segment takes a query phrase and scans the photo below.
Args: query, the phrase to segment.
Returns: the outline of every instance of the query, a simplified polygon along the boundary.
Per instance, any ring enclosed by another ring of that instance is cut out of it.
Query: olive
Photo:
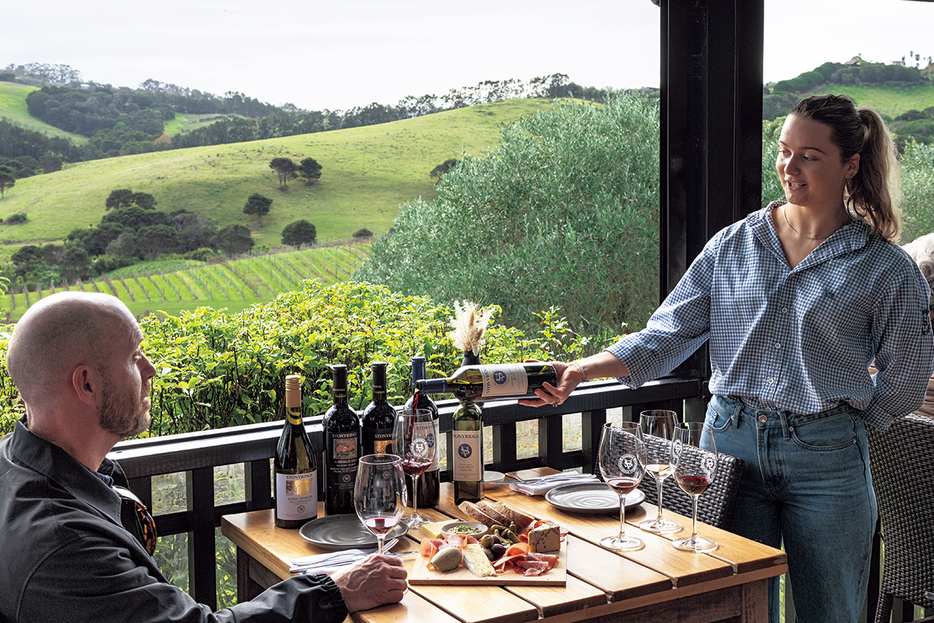
[[[443,550],[438,551],[430,560],[431,565],[435,567],[438,571],[447,572],[454,570],[459,566],[462,560],[462,555],[461,550],[455,547],[450,547]]]
[[[501,558],[505,553],[507,549],[506,545],[500,543],[492,545],[491,550],[494,560]]]
[[[508,540],[512,543],[518,543],[521,541],[512,530],[507,530],[502,536],[503,538]]]
[[[483,551],[486,556],[488,560],[495,560],[494,554],[492,553],[491,549],[487,548],[483,548]]]
[[[489,534],[480,537],[480,543],[481,547],[487,549],[491,547],[494,543],[494,536]]]

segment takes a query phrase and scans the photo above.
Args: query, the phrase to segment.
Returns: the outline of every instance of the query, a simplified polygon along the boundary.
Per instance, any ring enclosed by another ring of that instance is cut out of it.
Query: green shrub
[[[303,376],[303,401],[307,414],[322,414],[331,403],[329,365],[340,363],[348,366],[352,407],[362,409],[371,400],[370,364],[377,359],[388,362],[389,401],[401,405],[411,392],[409,368],[411,356],[425,355],[431,376],[448,375],[459,366],[463,354],[455,350],[448,336],[453,309],[437,304],[427,297],[404,296],[380,286],[350,282],[324,286],[316,281],[305,281],[301,291],[282,293],[273,302],[254,305],[235,315],[204,307],[175,316],[147,315],[141,322],[145,339],[142,346],[158,371],[152,383],[152,421],[148,435],[172,434],[276,419],[284,376],[293,372]],[[556,308],[539,313],[540,331],[529,339],[516,329],[492,323],[481,357],[486,361],[520,361],[527,358],[571,360],[589,348],[604,346],[572,332]],[[0,367],[0,434],[10,431],[23,409],[4,365]],[[0,330],[0,356],[4,356],[11,329]],[[606,336],[607,343],[617,336]]]

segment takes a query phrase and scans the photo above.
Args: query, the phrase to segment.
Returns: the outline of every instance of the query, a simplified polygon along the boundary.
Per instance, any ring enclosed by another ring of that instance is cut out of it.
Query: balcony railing
[[[280,421],[204,432],[121,442],[109,456],[119,461],[130,479],[131,487],[149,507],[153,507],[153,477],[169,474],[185,473],[187,510],[155,515],[160,537],[187,533],[189,558],[189,593],[200,602],[216,608],[216,574],[215,533],[223,515],[272,507],[271,462],[281,430]],[[559,469],[580,468],[590,472],[594,467],[601,426],[607,421],[607,411],[621,408],[625,419],[645,408],[670,408],[683,413],[686,405],[702,404],[702,384],[698,379],[672,378],[654,382],[636,390],[627,389],[614,381],[585,383],[560,407],[527,408],[510,401],[485,403],[483,411],[484,426],[489,428],[484,442],[492,446],[492,469],[507,471],[543,466]],[[243,464],[245,496],[242,502],[215,504],[214,467]],[[525,457],[518,451],[517,423],[538,421],[537,455]],[[563,416],[580,413],[580,445],[570,450],[565,448]],[[323,444],[320,416],[306,419],[304,424],[319,457]],[[439,402],[441,432],[451,431],[455,401]],[[444,471],[441,479],[450,481],[450,473]]]

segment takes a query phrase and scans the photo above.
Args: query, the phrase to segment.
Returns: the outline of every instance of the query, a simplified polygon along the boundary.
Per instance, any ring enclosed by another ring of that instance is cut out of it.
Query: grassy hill
[[[273,300],[279,293],[299,289],[303,280],[316,279],[327,285],[348,280],[357,265],[369,255],[370,242],[359,242],[246,257],[216,264],[204,264],[197,262],[180,262],[183,266],[168,266],[166,271],[158,271],[158,262],[129,267],[88,282],[69,284],[68,290],[106,293],[119,297],[136,316],[161,311],[172,315],[199,307],[208,307],[236,312],[254,304]],[[30,306],[42,298],[67,288],[51,285],[31,290],[14,288],[0,298],[0,321],[16,322]]]
[[[391,228],[399,205],[416,197],[434,197],[434,184],[428,173],[445,159],[483,154],[499,141],[500,126],[551,104],[548,100],[511,100],[429,115],[387,124],[275,139],[137,155],[73,164],[56,173],[19,180],[0,203],[0,220],[16,213],[27,213],[29,223],[0,226],[0,260],[6,259],[21,245],[59,242],[72,230],[98,223],[104,212],[104,201],[113,189],[126,188],[155,195],[158,209],[167,212],[182,208],[214,218],[220,226],[237,223],[250,225],[258,246],[277,247],[282,227],[302,217],[316,225],[319,240],[345,240],[364,227],[379,235]],[[279,191],[276,173],[267,166],[271,159],[280,155],[297,161],[310,156],[323,165],[322,179],[315,187],[305,187],[300,180],[291,181],[287,190]],[[270,214],[258,221],[241,212],[248,196],[257,192],[274,200]]]
[[[27,129],[40,132],[48,136],[69,138],[78,145],[87,142],[87,138],[72,134],[59,129],[29,115],[25,99],[28,94],[38,88],[5,82],[0,82],[0,118],[4,118],[12,123]]]
[[[922,110],[934,106],[934,85],[922,85],[906,87],[893,87],[833,84],[821,87],[817,92],[821,94],[825,93],[844,94],[853,98],[859,105],[873,108],[885,117],[893,118],[910,110]]]

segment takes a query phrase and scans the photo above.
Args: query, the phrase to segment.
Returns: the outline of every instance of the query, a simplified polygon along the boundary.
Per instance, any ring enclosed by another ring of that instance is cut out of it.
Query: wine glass
[[[657,518],[642,521],[638,526],[644,531],[660,534],[677,532],[682,529],[682,525],[676,521],[666,520],[663,516],[663,481],[674,472],[670,459],[670,443],[650,443],[646,439],[646,453],[647,457],[646,472],[652,475],[657,484]],[[670,441],[674,435],[674,430],[677,423],[677,413],[669,410],[647,410],[641,412],[639,422],[644,438],[651,436]]]
[[[412,496],[413,513],[408,517],[407,522],[410,527],[417,527],[432,520],[418,515],[417,502],[418,482],[421,475],[433,460],[434,445],[428,443],[428,437],[434,434],[434,423],[432,413],[429,409],[416,409],[409,413],[401,413],[397,414],[393,432],[393,447],[402,459],[401,469],[414,480]]]
[[[354,490],[354,504],[357,515],[363,524],[377,539],[379,553],[383,554],[383,546],[386,535],[398,525],[405,510],[406,487],[402,469],[402,458],[393,454],[372,454],[361,457],[358,467]]]
[[[625,535],[625,496],[639,486],[645,472],[646,457],[641,428],[637,422],[622,422],[618,427],[609,423],[605,424],[602,431],[598,457],[600,471],[606,483],[620,496],[620,530],[618,536],[600,539],[600,545],[606,548],[621,551],[633,551],[642,549],[645,545],[642,539]]]
[[[702,422],[688,422],[677,426],[671,450],[671,462],[674,467],[674,476],[678,484],[692,499],[692,536],[673,540],[672,544],[677,549],[694,552],[706,552],[716,550],[719,545],[712,539],[697,537],[697,499],[712,483],[716,475],[718,463],[718,457],[713,429]]]

